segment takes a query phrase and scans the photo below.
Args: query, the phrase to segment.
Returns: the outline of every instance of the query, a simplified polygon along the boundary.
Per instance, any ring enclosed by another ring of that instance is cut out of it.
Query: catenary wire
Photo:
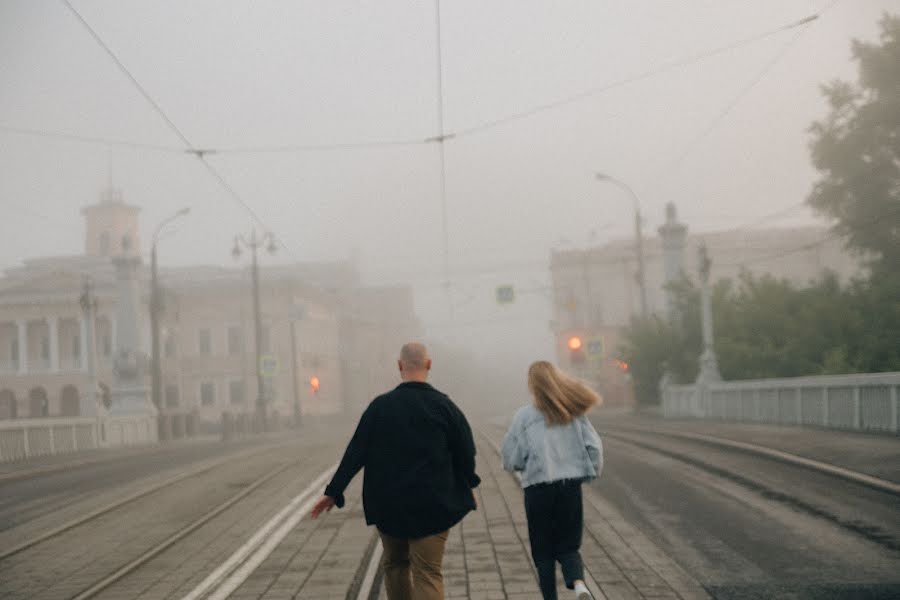
[[[274,241],[288,252],[294,260],[298,260],[287,246],[264,221],[260,216],[207,160],[206,155],[210,150],[200,149],[193,145],[160,106],[121,61],[101,37],[72,5],[68,0],[60,0],[73,14],[81,24],[127,78],[187,148],[186,152],[195,155],[206,169],[220,184],[234,201],[238,203],[251,217],[257,223],[271,235]]]
[[[614,89],[644,80],[665,72],[695,63],[768,38],[793,28],[805,26],[818,18],[820,14],[814,14],[803,19],[705,51],[691,55],[650,68],[640,73],[613,81],[564,98],[476,125],[460,129],[447,136],[449,138],[455,138],[477,134],[512,122],[528,118],[532,116],[593,97]]]
[[[123,147],[175,153],[184,153],[184,148],[180,147],[131,141],[63,132],[29,128],[0,125],[0,131],[13,134],[54,139],[65,141]]]

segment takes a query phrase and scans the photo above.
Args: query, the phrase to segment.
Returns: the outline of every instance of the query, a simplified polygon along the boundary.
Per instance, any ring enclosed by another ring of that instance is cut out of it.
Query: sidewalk
[[[498,455],[488,442],[478,439],[478,471],[483,480],[477,491],[478,509],[451,530],[444,558],[445,598],[479,600],[541,600],[528,548],[528,535],[521,490],[517,481],[501,469]],[[230,597],[239,600],[253,600],[347,598],[365,570],[368,553],[378,542],[374,528],[365,526],[360,499],[360,480],[358,476],[347,492],[347,506],[314,521],[305,517]],[[700,599],[709,597],[701,587],[607,503],[594,494],[589,486],[585,486],[585,532],[583,550],[588,582],[598,599]],[[559,598],[573,597],[558,579]],[[386,598],[382,588],[377,598]]]
[[[601,434],[605,431],[613,432],[617,426],[650,428],[658,430],[695,433],[763,446],[881,478],[896,483],[900,483],[900,436],[885,434],[865,433],[808,427],[802,427],[680,419],[664,419],[660,417],[613,415],[601,411],[595,411],[592,419]]]

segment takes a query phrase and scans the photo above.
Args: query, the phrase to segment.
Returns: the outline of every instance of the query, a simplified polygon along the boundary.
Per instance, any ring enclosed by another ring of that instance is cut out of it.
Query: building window
[[[165,403],[168,408],[177,408],[179,405],[179,388],[175,385],[170,384],[165,386]]]
[[[174,336],[170,336],[166,337],[164,344],[164,353],[166,358],[176,358],[176,346]]]
[[[79,334],[75,334],[72,339],[71,354],[74,359],[80,359],[81,353],[81,342]]]
[[[48,337],[42,337],[40,343],[41,353],[41,357],[43,361],[50,361],[50,345]]]
[[[101,232],[99,239],[99,249],[101,256],[109,256],[109,247],[110,237],[108,232]]]
[[[104,334],[102,341],[103,355],[107,357],[111,356],[112,352],[111,334]]]
[[[19,360],[19,344],[18,339],[13,339],[10,343],[10,355],[12,360],[17,363]]]
[[[228,350],[229,354],[234,355],[241,354],[243,349],[243,341],[242,328],[239,326],[232,326],[228,328]]]
[[[211,355],[211,331],[207,327],[202,329],[198,330],[198,346],[199,354],[206,356]]]
[[[200,386],[200,395],[201,405],[206,406],[213,406],[215,403],[215,390],[214,383],[210,382],[203,382]]]
[[[260,353],[270,353],[271,349],[270,328],[267,326],[261,326],[260,331]]]
[[[231,404],[243,404],[245,401],[245,383],[242,379],[237,381],[231,381],[229,385],[229,399]]]

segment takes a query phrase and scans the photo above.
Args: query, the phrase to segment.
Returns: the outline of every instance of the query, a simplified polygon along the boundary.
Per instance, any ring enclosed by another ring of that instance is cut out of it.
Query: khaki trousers
[[[382,564],[384,569],[384,581],[388,600],[444,600],[444,590],[442,574],[442,563],[445,545],[448,537],[448,531],[417,539],[404,539],[391,537],[379,531],[383,546]]]

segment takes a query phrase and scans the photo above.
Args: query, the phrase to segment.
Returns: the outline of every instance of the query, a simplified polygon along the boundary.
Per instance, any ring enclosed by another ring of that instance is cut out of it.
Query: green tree
[[[880,21],[881,31],[879,44],[853,40],[852,55],[859,65],[858,84],[837,80],[822,87],[831,111],[823,120],[815,122],[810,126],[812,163],[822,173],[807,200],[816,211],[836,220],[835,231],[846,236],[849,246],[869,255],[877,272],[886,272],[900,264],[900,17],[885,13]]]

